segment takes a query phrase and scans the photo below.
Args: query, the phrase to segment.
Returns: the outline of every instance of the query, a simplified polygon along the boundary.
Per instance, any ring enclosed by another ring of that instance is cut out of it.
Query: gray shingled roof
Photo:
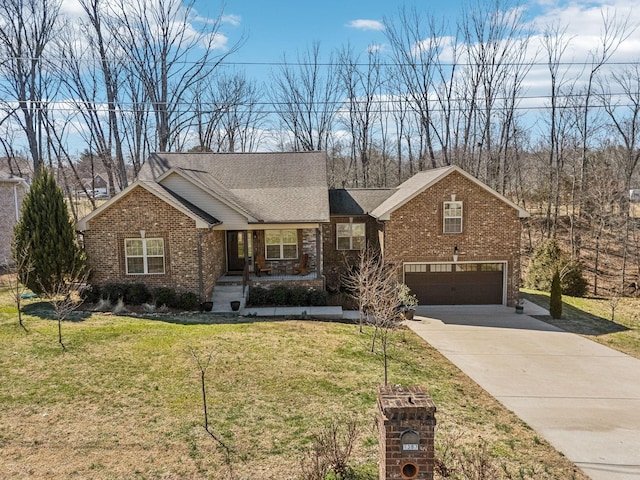
[[[329,206],[327,188],[326,155],[322,152],[296,153],[159,153],[151,155],[139,173],[139,180],[155,181],[170,169],[175,169],[195,183],[199,183],[218,197],[226,199],[228,203],[238,210],[249,214],[260,221],[269,223],[298,222],[325,222],[329,220]]]
[[[332,215],[363,215],[371,212],[395,192],[396,188],[387,188],[383,189],[333,189],[329,190],[329,197],[330,211]]]
[[[403,205],[417,195],[451,173],[457,172],[469,179],[518,211],[520,218],[530,216],[526,211],[480,181],[467,172],[457,166],[447,166],[430,170],[418,172],[400,185],[392,194],[372,211],[371,215],[382,220],[386,220],[389,214],[396,209]]]

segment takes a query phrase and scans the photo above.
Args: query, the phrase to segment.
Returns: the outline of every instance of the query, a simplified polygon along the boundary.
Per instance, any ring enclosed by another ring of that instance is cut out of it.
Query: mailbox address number
[[[410,429],[403,432],[400,434],[401,452],[403,454],[414,454],[419,451],[420,439],[420,435],[415,431]]]

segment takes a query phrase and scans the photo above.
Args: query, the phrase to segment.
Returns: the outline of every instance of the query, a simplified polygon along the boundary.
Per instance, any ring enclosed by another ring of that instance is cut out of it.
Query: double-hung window
[[[129,275],[144,274],[165,274],[164,241],[162,238],[136,238],[134,239],[125,239],[125,255],[126,273]]]
[[[463,226],[462,223],[463,206],[461,201],[450,201],[448,202],[444,202],[443,229],[444,233],[462,233]]]
[[[365,248],[366,239],[365,236],[365,223],[338,223],[336,226],[336,233],[337,237],[336,244],[338,250],[360,250]]]
[[[287,259],[298,259],[298,245],[297,230],[293,229],[285,229],[281,230],[265,230],[266,258],[270,260]]]

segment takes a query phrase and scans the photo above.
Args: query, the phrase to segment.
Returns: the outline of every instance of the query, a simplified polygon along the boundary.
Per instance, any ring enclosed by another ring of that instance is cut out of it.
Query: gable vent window
[[[135,239],[125,239],[125,255],[126,273],[129,275],[146,274],[165,274],[164,241],[162,238],[137,238]]]
[[[462,202],[458,201],[452,201],[448,202],[444,202],[444,212],[443,219],[444,233],[462,233]]]

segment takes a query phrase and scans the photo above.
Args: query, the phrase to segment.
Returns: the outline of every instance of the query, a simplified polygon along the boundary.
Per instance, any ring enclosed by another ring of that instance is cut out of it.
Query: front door
[[[245,231],[227,231],[227,261],[228,263],[227,267],[229,272],[243,272],[245,263],[245,247],[244,242],[245,238],[249,238],[249,236],[245,236]],[[251,251],[249,247],[248,251]]]

